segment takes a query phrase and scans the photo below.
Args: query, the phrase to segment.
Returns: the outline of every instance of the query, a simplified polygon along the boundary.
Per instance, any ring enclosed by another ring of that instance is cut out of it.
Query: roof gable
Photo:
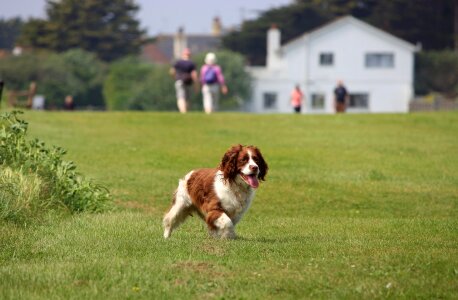
[[[413,52],[417,50],[416,46],[393,35],[371,25],[357,19],[352,16],[345,16],[323,25],[292,40],[283,45],[282,48],[286,49],[297,44],[298,43],[310,40],[323,35],[329,34],[339,29],[344,25],[349,24],[378,37],[396,45],[409,51]]]

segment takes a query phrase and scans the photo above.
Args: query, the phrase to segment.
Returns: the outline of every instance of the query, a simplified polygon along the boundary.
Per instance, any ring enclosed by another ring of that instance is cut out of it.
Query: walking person
[[[348,104],[349,98],[349,94],[342,81],[342,80],[337,81],[337,86],[334,90],[334,97],[335,111],[338,113],[344,113]]]
[[[198,84],[198,77],[196,67],[194,63],[190,59],[191,53],[189,49],[185,48],[182,53],[182,57],[175,63],[173,67],[170,71],[171,75],[175,77],[175,87],[177,100],[177,104],[178,108],[181,113],[186,113],[188,109],[192,86]]]
[[[200,71],[200,81],[202,86],[203,102],[204,109],[205,113],[209,114],[217,110],[218,106],[219,97],[220,89],[223,94],[227,94],[228,90],[227,86],[226,86],[224,77],[220,66],[216,64],[216,57],[214,53],[208,52],[205,58],[205,63],[202,67]]]
[[[301,112],[302,105],[304,98],[304,96],[301,90],[299,85],[296,85],[291,94],[290,98],[292,107],[293,107],[295,113],[300,114]]]

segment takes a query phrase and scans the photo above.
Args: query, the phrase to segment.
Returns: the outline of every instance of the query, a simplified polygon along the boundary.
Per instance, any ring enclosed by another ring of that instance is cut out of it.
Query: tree
[[[250,64],[255,65],[264,65],[266,56],[266,35],[267,31],[273,24],[277,24],[280,28],[282,32],[282,43],[302,34],[307,31],[324,23],[330,19],[326,15],[321,13],[308,4],[300,3],[273,9],[262,13],[258,19],[244,22],[240,30],[229,33],[223,39],[223,46],[228,49],[241,53],[247,57]]]
[[[134,17],[139,8],[132,0],[63,0],[59,1],[47,0],[47,20],[32,20],[24,25],[20,40],[23,45],[52,50],[60,52],[74,48],[81,48],[87,51],[96,53],[101,60],[111,61],[126,55],[138,53],[144,31],[139,29],[139,22]]]
[[[377,27],[414,44],[421,43],[423,50],[438,50],[453,49],[454,35],[454,30],[453,26],[454,18],[454,9],[452,1],[446,0],[421,0],[417,1],[405,0],[394,0],[390,1],[380,1],[374,6],[371,14],[367,17],[366,21]]]
[[[416,72],[416,76],[415,89],[417,94],[425,94],[431,92],[436,92],[444,94],[448,98],[455,98],[458,94],[458,53],[450,50],[448,51],[431,51],[423,53],[419,53],[416,58],[416,64],[415,68]]]
[[[19,18],[11,18],[13,19],[8,19],[6,20],[0,19],[0,49],[10,49],[10,50],[14,48],[16,40],[20,33],[21,27],[22,29],[23,24],[22,20]]]

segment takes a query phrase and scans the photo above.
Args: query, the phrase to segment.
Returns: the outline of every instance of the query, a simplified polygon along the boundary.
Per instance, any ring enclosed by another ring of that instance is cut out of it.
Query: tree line
[[[288,41],[316,28],[341,16],[350,15],[414,44],[420,44],[425,51],[450,50],[454,49],[458,51],[458,32],[458,1],[450,0],[392,0],[388,1],[370,0],[296,0],[293,4],[265,11],[257,19],[244,22],[239,29],[230,33],[223,38],[223,45],[231,50],[239,52],[245,55],[250,63],[254,65],[264,65],[266,54],[265,42],[266,38],[266,32],[272,24],[277,24],[282,32],[282,42]]]

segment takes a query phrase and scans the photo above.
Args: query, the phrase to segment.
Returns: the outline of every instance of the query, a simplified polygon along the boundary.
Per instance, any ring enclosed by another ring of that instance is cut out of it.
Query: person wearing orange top
[[[301,90],[299,85],[296,85],[291,94],[290,100],[291,98],[291,104],[296,114],[297,113],[301,113],[301,109],[304,96]]]

